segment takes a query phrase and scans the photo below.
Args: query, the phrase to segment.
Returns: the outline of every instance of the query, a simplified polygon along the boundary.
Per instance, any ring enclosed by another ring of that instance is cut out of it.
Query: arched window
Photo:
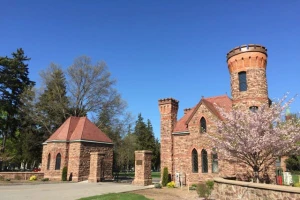
[[[203,116],[200,120],[200,133],[205,133],[206,131],[206,121],[204,117]]]
[[[202,167],[202,173],[207,173],[208,171],[208,164],[207,151],[203,149],[201,152]]]
[[[192,172],[194,173],[198,173],[198,154],[196,149],[193,149],[192,154]]]
[[[240,72],[238,73],[239,81],[239,91],[247,91],[247,76],[245,71]]]
[[[47,165],[47,170],[51,169],[50,168],[50,166],[51,156],[49,152],[48,156]]]
[[[56,157],[55,170],[60,170],[61,162],[61,155],[59,152]]]
[[[212,171],[213,173],[217,173],[218,171],[218,157],[217,153],[212,153]]]

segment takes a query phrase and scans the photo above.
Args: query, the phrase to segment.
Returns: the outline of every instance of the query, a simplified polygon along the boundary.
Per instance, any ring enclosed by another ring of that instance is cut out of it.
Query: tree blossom
[[[221,108],[219,110],[223,119],[222,121],[217,122],[218,134],[212,135],[211,136],[215,146],[224,156],[232,157],[236,158],[239,162],[244,163],[253,169],[254,175],[266,169],[275,162],[278,156],[289,155],[287,154],[298,152],[300,149],[299,140],[300,142],[300,128],[299,123],[294,120],[284,120],[284,112],[294,99],[292,99],[285,103],[286,97],[277,102],[271,104],[271,106],[267,105],[263,105],[253,112],[249,110],[233,109],[230,113]]]

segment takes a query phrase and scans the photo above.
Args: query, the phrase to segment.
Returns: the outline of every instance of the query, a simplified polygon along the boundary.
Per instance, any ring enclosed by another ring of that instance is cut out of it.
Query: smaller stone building
[[[43,144],[42,165],[41,170],[44,174],[44,177],[53,180],[61,180],[62,170],[66,165],[68,171],[68,179],[74,181],[81,181],[88,180],[90,169],[90,160],[91,154],[96,152],[104,154],[104,158],[101,162],[101,168],[100,176],[101,180],[106,179],[112,179],[113,153],[113,144],[111,139],[99,129],[86,117],[70,117],[62,124],[60,128],[53,133],[50,138],[46,140]]]

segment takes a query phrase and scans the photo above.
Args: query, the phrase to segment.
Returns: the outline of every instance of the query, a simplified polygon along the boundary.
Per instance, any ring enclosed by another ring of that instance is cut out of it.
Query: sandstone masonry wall
[[[263,104],[268,104],[268,91],[266,73],[267,57],[266,53],[258,52],[249,52],[245,51],[241,53],[233,56],[229,58],[227,62],[231,80],[231,93],[233,101],[233,107],[236,107],[249,109],[250,106],[260,106]],[[246,73],[247,79],[247,91],[239,91],[239,80],[238,73],[243,71],[247,72]]]
[[[45,178],[49,178],[51,180],[61,180],[61,176],[63,167],[68,165],[68,154],[69,144],[65,142],[58,142],[56,143],[48,143],[43,145],[43,150],[42,163],[41,172],[43,172]],[[61,163],[60,168],[59,170],[55,170],[56,157],[58,154],[59,152],[61,155]],[[48,157],[49,153],[51,158],[50,161],[50,165],[49,169],[47,169]]]
[[[0,172],[0,176],[4,178],[4,180],[6,179],[23,180],[29,180],[30,177],[34,175],[36,176],[38,180],[44,178],[44,173],[38,172]]]
[[[105,153],[104,161],[103,166],[103,174],[100,176],[105,178],[104,179],[108,180],[113,178],[112,174],[113,156],[113,145],[109,144],[92,143],[86,142],[82,142],[81,145],[80,150],[80,154],[79,173],[79,181],[84,180],[88,180],[90,165],[90,153],[93,152],[98,152]]]
[[[296,200],[300,199],[300,190],[299,188],[284,186],[265,184],[254,183],[238,181],[227,180],[220,178],[215,178],[214,181],[215,181],[213,193],[212,194],[215,199],[222,200],[228,200],[226,199],[235,200],[241,199],[246,200],[252,200],[256,199],[261,200],[269,199],[276,200],[284,200],[282,199]]]

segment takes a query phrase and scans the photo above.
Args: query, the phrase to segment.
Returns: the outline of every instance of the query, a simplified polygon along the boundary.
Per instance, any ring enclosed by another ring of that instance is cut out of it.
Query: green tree
[[[120,149],[120,155],[122,158],[122,164],[127,171],[128,171],[133,167],[134,167],[135,156],[136,144],[137,146],[136,141],[137,143],[136,135],[135,135],[129,131],[128,132],[124,138]]]
[[[293,155],[291,156],[287,159],[285,160],[286,168],[290,171],[300,171],[300,156]]]
[[[24,55],[23,49],[21,48],[12,53],[12,58],[7,57],[0,57],[0,110],[6,113],[6,116],[4,120],[2,120],[3,124],[0,128],[1,128],[2,145],[1,150],[2,154],[5,150],[5,147],[7,138],[14,135],[19,127],[21,120],[18,116],[19,114],[19,109],[22,104],[21,100],[20,102],[21,95],[27,87],[32,87],[35,83],[29,79],[28,75],[29,73],[28,68],[28,64],[25,63],[31,59]]]
[[[41,72],[40,74],[45,85],[45,89],[41,95],[40,94],[39,100],[36,106],[38,115],[36,120],[41,124],[42,128],[45,133],[45,139],[47,139],[55,130],[59,128],[64,121],[70,116],[69,101],[67,96],[66,85],[66,81],[65,76],[60,66],[52,63],[46,70]]]
[[[125,161],[125,157],[123,157],[123,146],[124,144],[123,139],[126,132],[126,128],[131,122],[131,118],[129,114],[125,113],[125,111],[124,107],[122,107],[116,112],[108,106],[104,106],[101,110],[98,116],[98,118],[96,122],[96,125],[113,141],[114,145],[114,151],[113,170],[116,171],[120,171],[124,165]]]
[[[146,124],[141,114],[139,114],[137,120],[135,124],[134,133],[137,139],[137,150],[148,150],[152,151],[152,169],[158,169],[160,164],[160,145],[159,141],[155,139],[152,125],[150,120],[148,119]]]
[[[159,168],[160,170],[160,143],[158,139],[156,137],[155,142],[155,147],[153,153],[152,164],[152,168],[157,171]]]
[[[141,113],[138,116],[138,118],[135,125],[134,133],[137,137],[137,146],[138,150],[148,150],[153,151],[155,148],[155,139],[154,137],[152,125],[149,119],[147,120],[147,124],[145,123]]]
[[[28,88],[22,93],[21,98],[22,105],[20,108],[20,112],[19,117],[21,122],[18,130],[18,134],[13,139],[15,145],[15,149],[17,149],[17,157],[19,157],[19,162],[30,168],[37,167],[41,160],[42,150],[43,134],[42,130],[37,127],[39,127],[37,122],[35,119],[36,112],[33,108],[35,107],[35,93],[32,88]]]

